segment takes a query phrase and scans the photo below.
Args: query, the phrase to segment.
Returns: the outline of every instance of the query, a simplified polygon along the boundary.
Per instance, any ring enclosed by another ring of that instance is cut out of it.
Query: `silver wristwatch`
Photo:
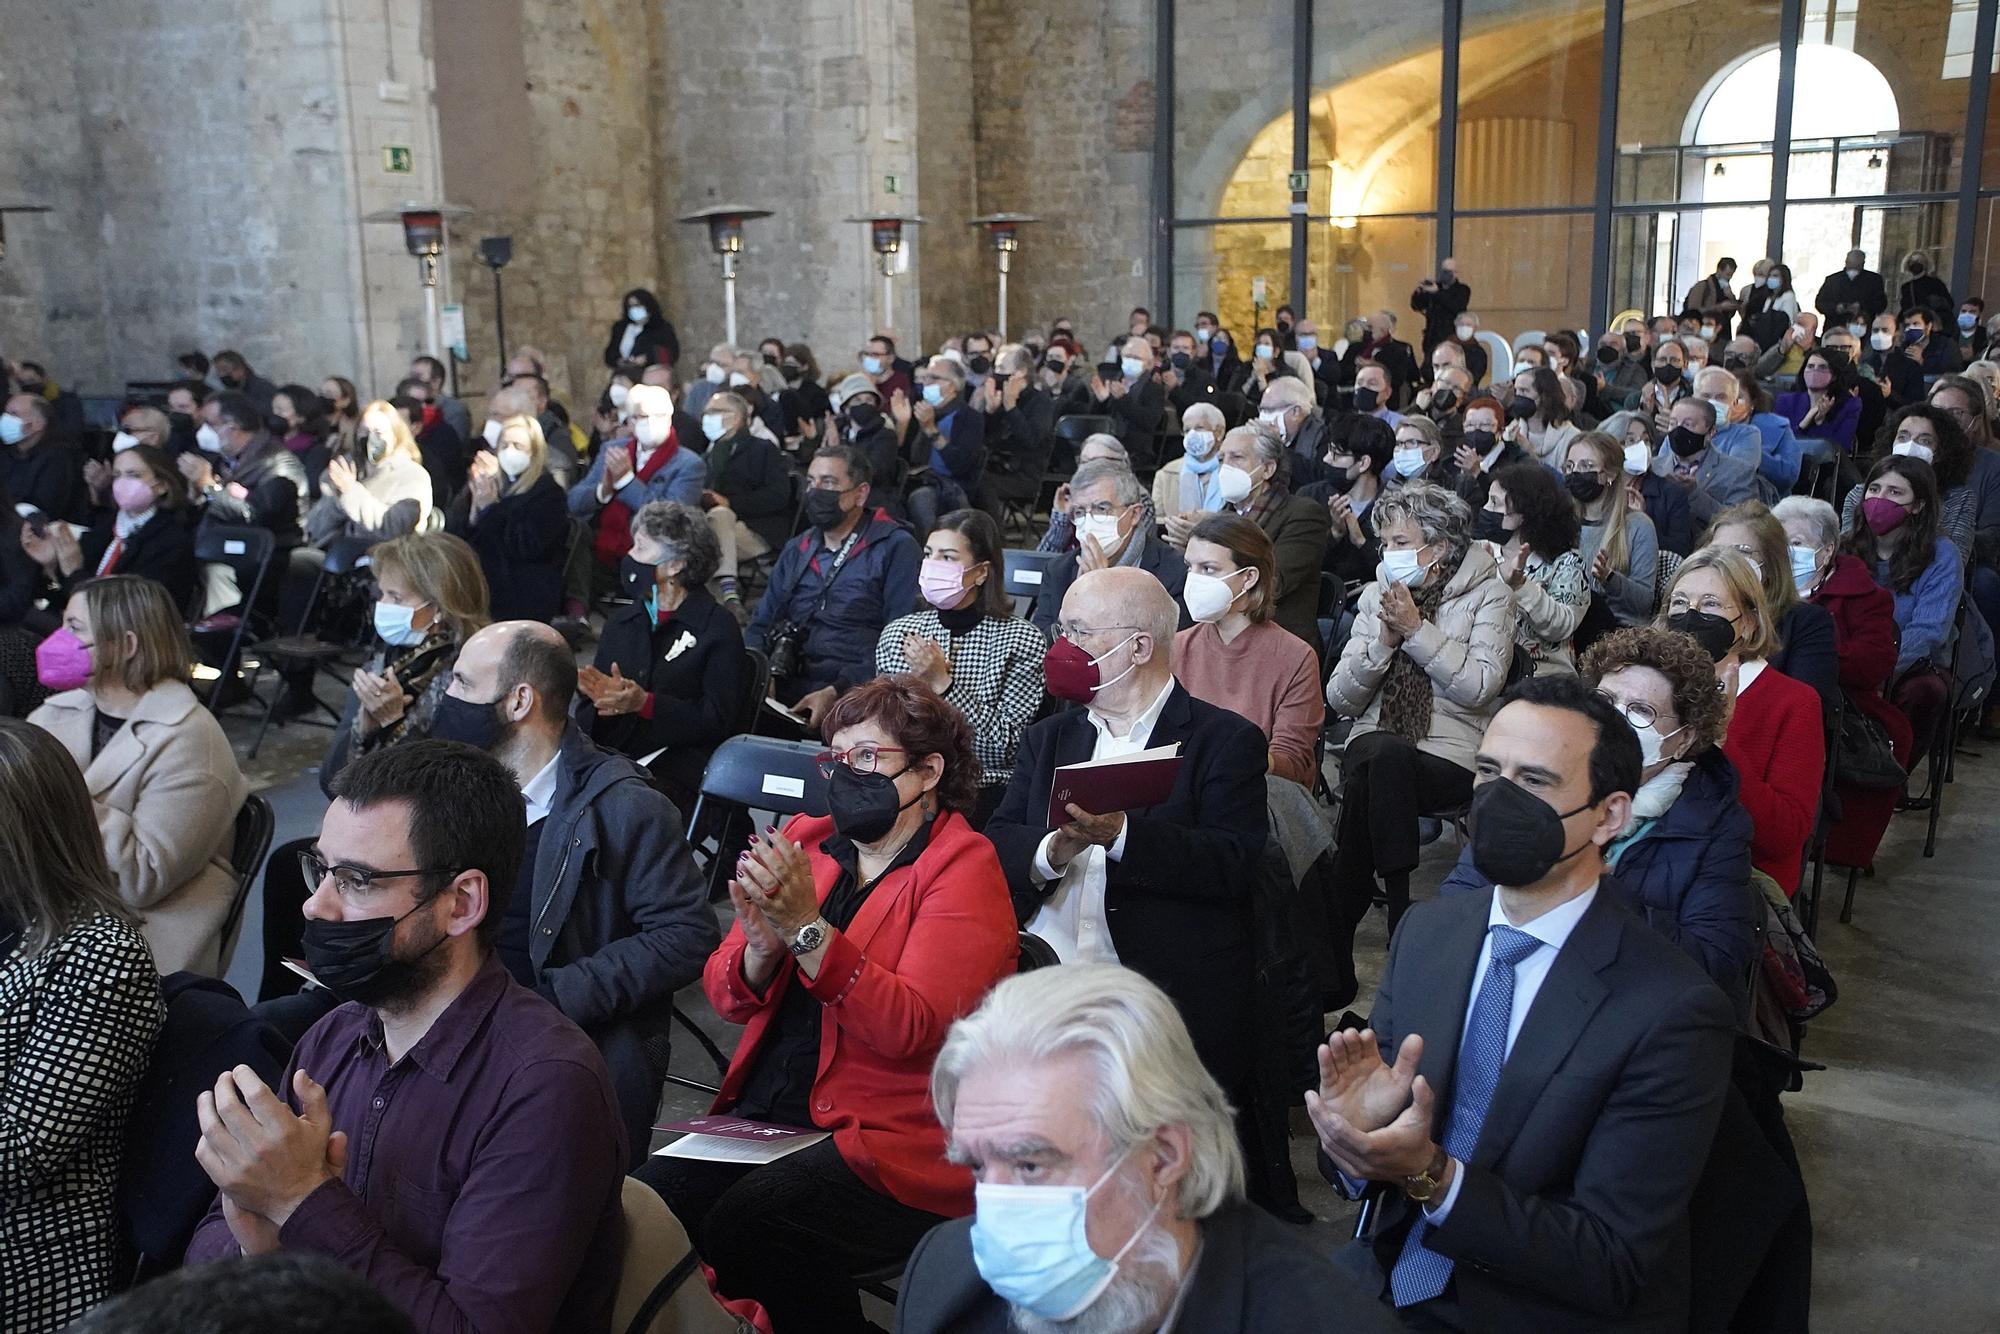
[[[793,957],[801,957],[821,947],[828,938],[830,929],[823,919],[816,919],[801,927],[788,948]]]

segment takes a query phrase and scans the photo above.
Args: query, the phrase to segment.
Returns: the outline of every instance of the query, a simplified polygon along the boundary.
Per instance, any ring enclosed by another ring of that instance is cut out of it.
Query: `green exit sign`
[[[413,156],[411,147],[392,145],[383,147],[383,168],[385,172],[395,174],[410,174],[413,170]]]
[[[1294,193],[1306,193],[1309,189],[1309,171],[1293,171],[1288,174],[1288,190]]]
[[[884,174],[884,194],[895,195],[899,194],[899,177],[894,174]]]

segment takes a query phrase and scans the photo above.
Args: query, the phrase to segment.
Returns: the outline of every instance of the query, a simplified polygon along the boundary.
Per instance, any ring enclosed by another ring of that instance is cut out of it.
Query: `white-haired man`
[[[1068,523],[1077,547],[1046,570],[1042,592],[1031,615],[1035,623],[1052,632],[1066,592],[1080,576],[1106,568],[1124,567],[1145,570],[1161,583],[1178,604],[1187,573],[1180,553],[1158,536],[1147,503],[1151,495],[1127,462],[1108,456],[1081,463],[1066,488],[1058,490],[1057,503],[1066,503]],[[1085,453],[1099,437],[1093,436],[1085,441]],[[1193,624],[1182,612],[1182,626]],[[1118,442],[1105,436],[1111,446]]]
[[[940,1225],[923,1239],[908,1264],[898,1306],[898,1333],[1146,1334],[1165,1329],[1210,1333],[1393,1329],[1385,1311],[1299,1236],[1244,1200],[1245,1171],[1228,1101],[1196,1056],[1185,1024],[1161,990],[1133,971],[1106,963],[1039,969],[1000,983],[974,1013],[953,1025],[934,1068],[931,1090],[951,1158],[975,1172],[976,1215]]]
[[[584,478],[568,490],[569,513],[594,525],[593,557],[607,584],[631,546],[631,518],[644,504],[658,500],[698,505],[708,482],[705,462],[680,431],[670,390],[644,382],[629,391],[626,406],[631,418],[632,438],[605,444]]]

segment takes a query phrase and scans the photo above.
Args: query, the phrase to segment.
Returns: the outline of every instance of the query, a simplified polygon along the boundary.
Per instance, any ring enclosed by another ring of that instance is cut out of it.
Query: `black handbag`
[[[1851,705],[1842,711],[1838,743],[1838,782],[1867,790],[1894,790],[1903,788],[1908,774],[1896,759],[1886,731],[1878,720],[1861,709]]]

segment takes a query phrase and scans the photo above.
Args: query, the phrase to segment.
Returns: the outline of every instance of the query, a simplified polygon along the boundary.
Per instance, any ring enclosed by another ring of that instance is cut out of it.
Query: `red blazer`
[[[705,966],[705,993],[722,1019],[747,1025],[713,1107],[720,1113],[734,1104],[787,987],[801,983],[824,1006],[820,1055],[810,1103],[816,1125],[830,1131],[843,1160],[865,1183],[907,1205],[948,1216],[969,1215],[973,1206],[971,1172],[944,1161],[944,1135],[928,1096],[931,1067],[952,1021],[974,1009],[992,986],[1014,972],[1019,940],[1007,883],[992,845],[954,811],[935,821],[929,844],[913,864],[887,875],[870,893],[847,930],[833,932],[817,978],[808,981],[787,959],[761,998],[749,989],[740,971],[747,940],[736,924]],[[784,834],[807,850],[822,903],[841,873],[819,845],[835,831],[829,818],[800,816],[787,823]]]
[[[1740,801],[1753,820],[1751,855],[1753,867],[1768,874],[1789,897],[1797,891],[1803,868],[1803,852],[1817,817],[1825,760],[1823,708],[1817,691],[1767,666],[1738,697],[1722,748],[1740,773]]]
[[[1831,573],[1812,599],[1827,609],[1834,620],[1841,686],[1849,703],[1882,723],[1899,760],[1908,765],[1913,737],[1908,719],[1885,698],[1883,692],[1895,668],[1898,651],[1893,595],[1875,582],[1861,558],[1845,554],[1838,556]]]

